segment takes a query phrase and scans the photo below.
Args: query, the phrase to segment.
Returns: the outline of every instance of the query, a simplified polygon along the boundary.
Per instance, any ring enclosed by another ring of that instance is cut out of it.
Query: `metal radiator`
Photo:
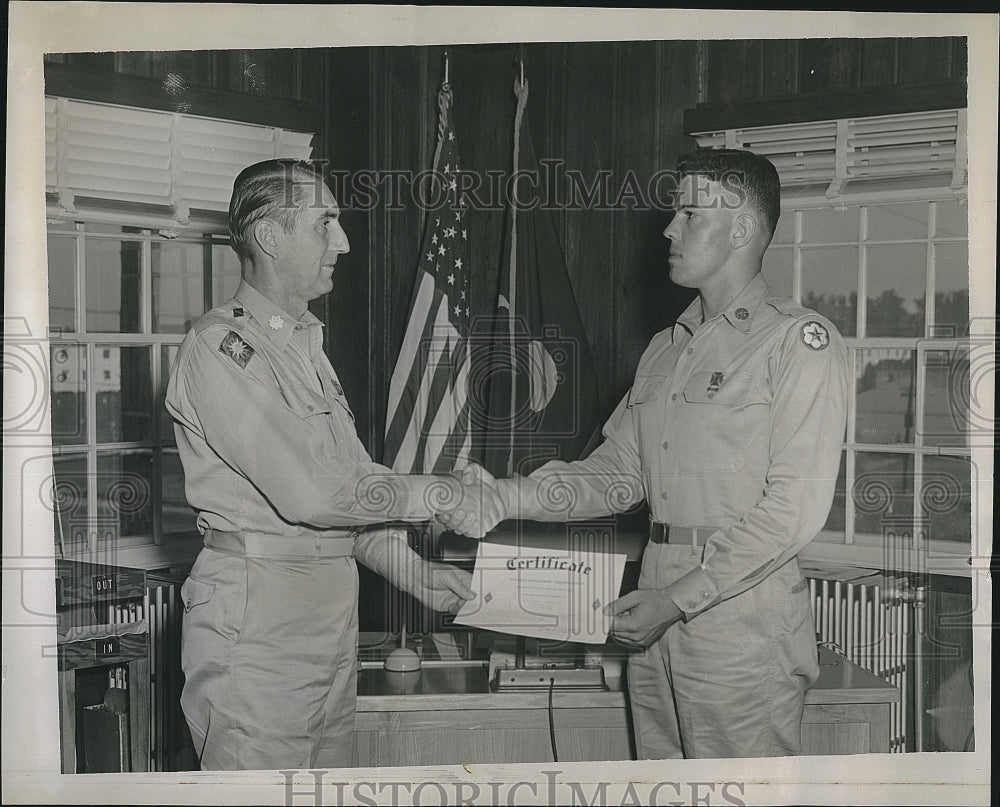
[[[919,672],[913,665],[920,660],[914,646],[917,631],[915,605],[921,604],[905,577],[878,576],[861,582],[808,578],[818,641],[839,650],[856,664],[899,688],[901,696],[900,701],[890,705],[891,753],[920,750],[921,727],[908,725],[908,705],[911,699],[919,702]],[[912,712],[919,721],[923,709],[915,707]]]
[[[191,743],[180,707],[180,697],[183,680],[180,663],[180,645],[182,606],[180,595],[182,579],[150,573],[147,577],[145,608],[149,624],[150,700],[150,736],[149,770],[154,771],[178,771],[178,754]]]

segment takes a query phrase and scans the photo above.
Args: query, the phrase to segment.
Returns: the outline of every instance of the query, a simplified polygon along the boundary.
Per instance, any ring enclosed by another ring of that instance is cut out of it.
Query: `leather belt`
[[[682,544],[698,546],[704,546],[709,536],[718,531],[718,527],[696,526],[679,526],[650,521],[650,542],[657,544]]]
[[[218,531],[208,527],[204,534],[204,545],[214,550],[233,555],[258,558],[292,558],[315,559],[344,557],[353,555],[355,541],[355,531],[344,535],[320,536],[316,537],[268,535],[243,532]]]

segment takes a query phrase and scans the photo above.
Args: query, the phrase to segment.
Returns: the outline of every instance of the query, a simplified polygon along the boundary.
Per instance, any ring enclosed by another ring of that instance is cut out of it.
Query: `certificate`
[[[507,633],[546,639],[601,644],[607,640],[612,618],[603,614],[604,608],[618,597],[627,555],[610,554],[594,548],[544,549],[534,547],[502,545],[483,541],[479,543],[471,587],[477,594],[476,598],[466,602],[455,618],[455,623]]]

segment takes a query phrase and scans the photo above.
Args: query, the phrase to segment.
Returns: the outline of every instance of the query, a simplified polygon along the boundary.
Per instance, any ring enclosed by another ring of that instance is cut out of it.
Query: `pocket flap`
[[[648,402],[654,398],[664,383],[667,377],[666,375],[651,375],[647,376],[637,376],[629,393],[628,403],[628,407],[632,407],[636,405]]]
[[[215,585],[206,583],[189,577],[184,583],[181,588],[180,594],[186,612],[190,612],[193,608],[210,602],[214,595]]]
[[[306,418],[322,414],[328,414],[332,411],[329,402],[321,395],[304,386],[299,386],[282,387],[282,393],[291,408],[299,417]]]

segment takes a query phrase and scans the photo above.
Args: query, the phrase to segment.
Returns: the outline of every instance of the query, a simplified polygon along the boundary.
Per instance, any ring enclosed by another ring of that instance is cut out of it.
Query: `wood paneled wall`
[[[705,42],[705,103],[715,103],[787,96],[794,94],[822,93],[871,87],[887,87],[966,78],[967,69],[967,40],[963,37],[929,37],[921,38],[824,39],[792,40],[718,40]]]

